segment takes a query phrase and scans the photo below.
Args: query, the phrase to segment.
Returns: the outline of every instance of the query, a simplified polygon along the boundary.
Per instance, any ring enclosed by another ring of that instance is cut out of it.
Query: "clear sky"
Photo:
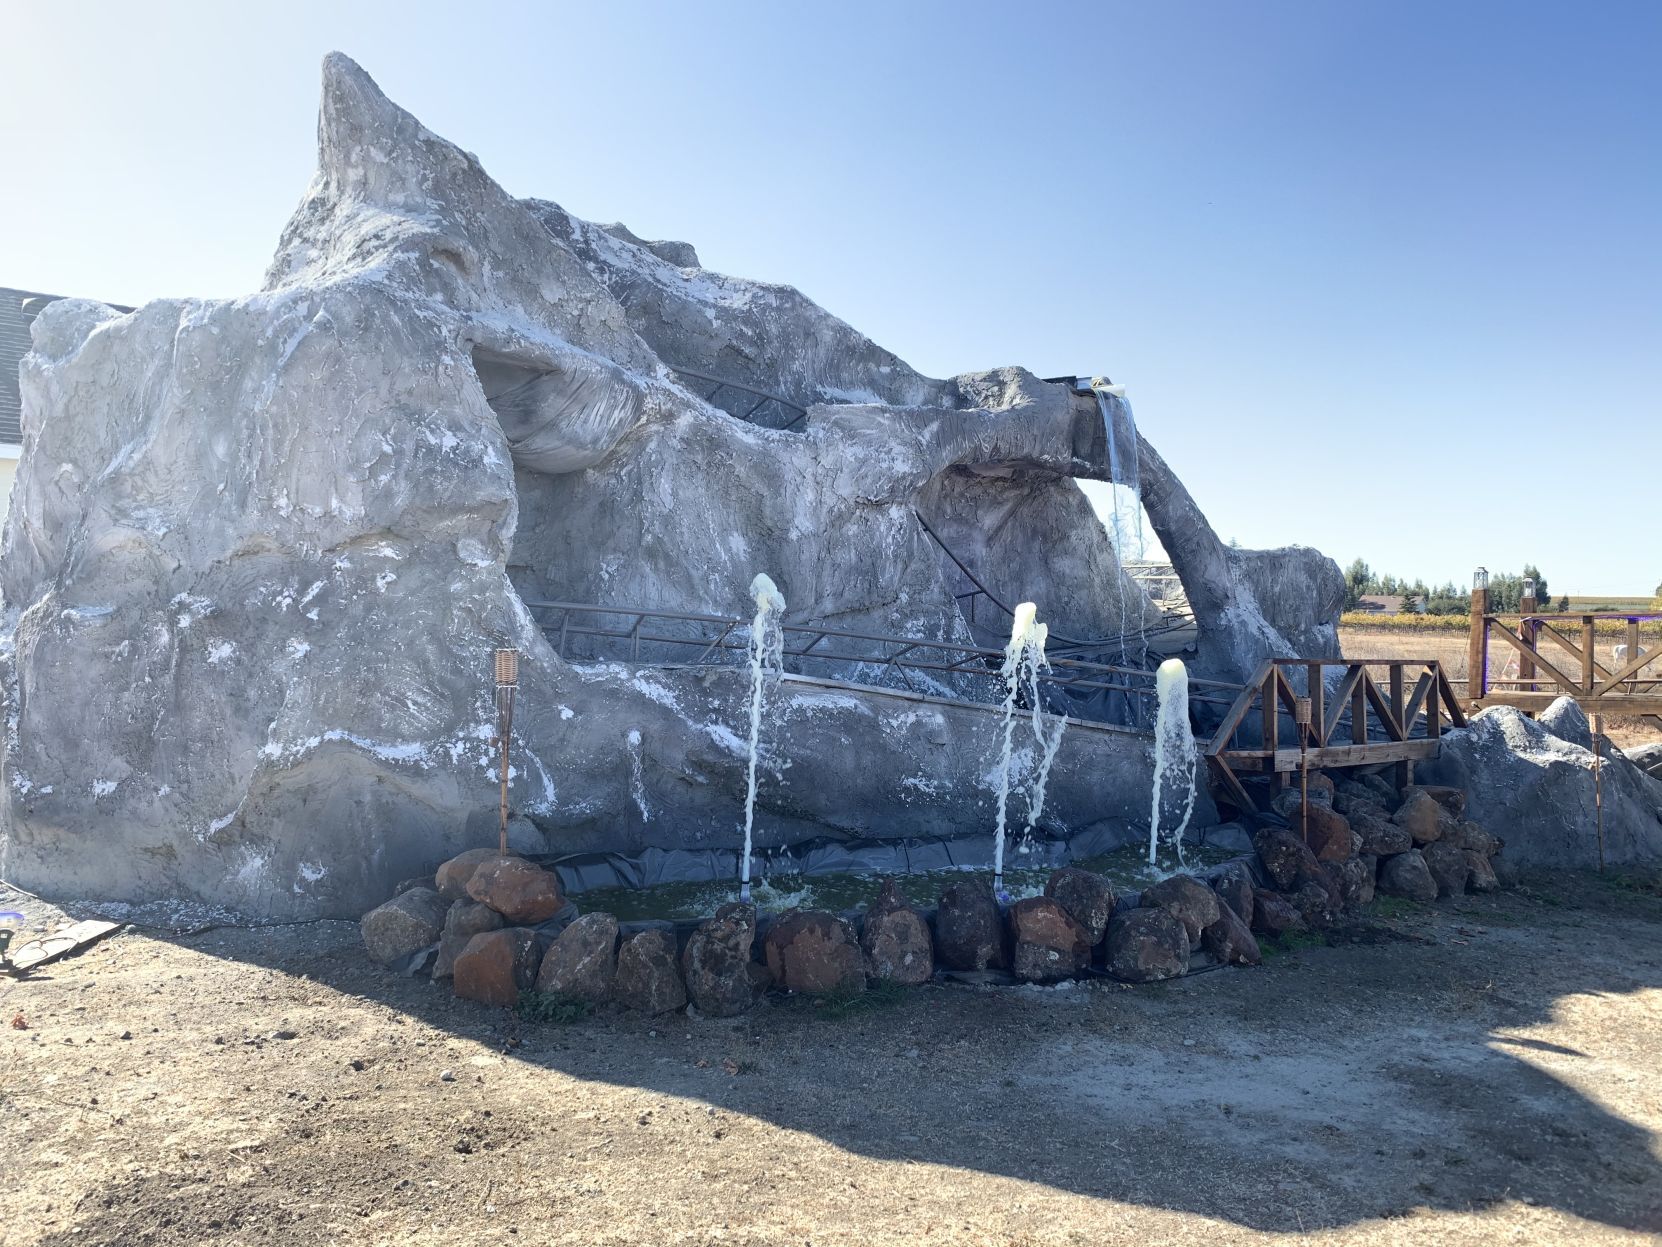
[[[132,303],[163,296],[251,292],[311,172],[320,57],[344,50],[432,129],[471,150],[512,193],[552,198],[584,216],[694,243],[708,267],[791,283],[933,376],[1018,362],[1041,374],[1106,373],[1127,385],[1143,430],[1179,471],[1222,535],[1250,546],[1301,542],[1405,576],[1467,583],[1471,567],[1540,564],[1556,593],[1650,592],[1662,567],[1662,3],[1355,0],[1107,3],[523,3],[7,3],[0,66],[9,112],[0,189],[0,284]]]

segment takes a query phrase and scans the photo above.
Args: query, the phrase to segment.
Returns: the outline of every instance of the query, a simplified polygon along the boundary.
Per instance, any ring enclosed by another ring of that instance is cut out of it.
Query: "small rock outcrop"
[[[1426,860],[1419,850],[1411,850],[1385,859],[1380,869],[1377,884],[1379,891],[1389,895],[1422,902],[1434,901],[1438,894],[1438,886],[1427,866]]]
[[[1129,982],[1148,982],[1179,977],[1187,972],[1191,948],[1186,929],[1182,921],[1165,908],[1140,908],[1116,915],[1110,922],[1106,938],[1106,968],[1113,977]]]
[[[1048,897],[1032,897],[1015,902],[1008,914],[1012,940],[1012,969],[1017,978],[1027,982],[1049,983],[1076,976],[1089,967],[1092,945],[1086,930],[1059,901]]]
[[[874,980],[905,985],[916,985],[928,981],[934,973],[933,939],[926,919],[904,899],[893,878],[883,880],[877,898],[864,915],[860,937],[860,946],[865,959],[866,973]]]
[[[557,878],[554,874],[520,858],[492,856],[476,866],[466,885],[466,892],[471,899],[488,905],[516,925],[535,925],[553,916],[563,904]]]
[[[398,895],[364,915],[359,925],[369,957],[383,965],[391,965],[437,942],[442,932],[447,906],[437,892],[426,888],[413,888]]]
[[[1182,921],[1192,947],[1198,946],[1202,931],[1218,918],[1219,901],[1212,889],[1192,876],[1178,873],[1144,890],[1141,895],[1140,904],[1142,908],[1163,908]]]
[[[684,1009],[688,1000],[687,990],[678,964],[675,938],[671,933],[661,930],[648,930],[633,935],[623,941],[617,952],[615,987],[616,999],[626,1007],[640,1013],[655,1015]]]
[[[935,951],[939,963],[948,969],[974,971],[1008,968],[1009,960],[1004,925],[988,882],[964,882],[951,884],[943,890],[935,918]]]
[[[763,952],[767,968],[775,984],[789,991],[814,994],[854,992],[865,990],[864,956],[849,924],[829,912],[791,910],[771,925],[763,941]]]
[[[543,956],[536,980],[536,989],[592,1004],[605,1003],[614,995],[617,966],[618,922],[612,914],[597,912],[580,915],[560,932]]]
[[[765,987],[767,970],[751,961],[756,927],[756,912],[752,905],[734,902],[720,907],[714,916],[693,931],[682,954],[683,977],[690,1002],[700,1013],[714,1017],[735,1016],[749,1009]]]
[[[511,927],[474,935],[453,963],[453,983],[455,994],[459,997],[498,1007],[513,1007],[518,1001],[520,993],[533,987],[537,974],[541,948],[535,932],[525,928]]]
[[[1063,867],[1052,872],[1045,885],[1044,895],[1058,902],[1083,929],[1089,942],[1093,947],[1103,939],[1115,902],[1114,889],[1104,876],[1076,867]]]

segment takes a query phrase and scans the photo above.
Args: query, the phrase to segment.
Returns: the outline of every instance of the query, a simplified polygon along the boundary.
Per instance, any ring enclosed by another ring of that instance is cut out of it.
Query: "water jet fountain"
[[[782,678],[783,642],[782,618],[786,603],[774,582],[764,573],[758,573],[751,582],[750,591],[757,607],[750,629],[749,654],[751,679],[746,794],[744,810],[744,842],[741,860],[740,901],[749,902],[751,898],[750,886],[753,826],[759,741],[764,701],[765,674],[770,665]]]
[[[1149,866],[1156,866],[1161,821],[1163,790],[1180,782],[1184,796],[1183,812],[1179,823],[1170,835],[1180,866],[1184,865],[1181,840],[1193,813],[1196,795],[1194,742],[1190,731],[1187,669],[1180,659],[1167,659],[1156,672],[1157,712],[1154,740],[1153,792],[1150,823]]]

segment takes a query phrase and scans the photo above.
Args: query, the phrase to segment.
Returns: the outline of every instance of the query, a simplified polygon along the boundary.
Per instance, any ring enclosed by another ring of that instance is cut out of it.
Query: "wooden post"
[[[1405,721],[1406,703],[1404,693],[1404,676],[1402,662],[1393,662],[1389,669],[1389,703],[1393,714],[1402,730],[1405,739],[1408,732],[1408,725]],[[1412,772],[1412,761],[1404,760],[1395,765],[1398,791],[1406,789],[1411,782]]]
[[[1524,618],[1520,620],[1520,635],[1529,653],[1520,654],[1519,663],[1519,677],[1521,681],[1531,681],[1527,686],[1522,685],[1518,686],[1530,692],[1538,691],[1534,679],[1536,669],[1531,653],[1535,650],[1537,642],[1537,622],[1526,618],[1538,609],[1533,582],[1530,582],[1528,593],[1521,598],[1520,609]]]
[[[1583,617],[1583,632],[1584,664],[1583,687],[1590,694],[1597,685],[1596,638],[1595,616],[1590,614]]]
[[[1262,707],[1262,725],[1263,747],[1268,752],[1263,768],[1273,787],[1280,787],[1276,767],[1275,753],[1278,747],[1279,729],[1279,669],[1272,664],[1261,687]]]
[[[1640,650],[1640,626],[1637,618],[1630,618],[1627,622],[1626,634],[1627,640],[1627,656],[1629,663],[1639,656]],[[1629,690],[1637,693],[1637,684],[1638,672],[1629,683]]]
[[[1311,704],[1309,733],[1313,735],[1315,744],[1319,748],[1327,743],[1322,734],[1325,721],[1325,692],[1322,665],[1319,661],[1311,661],[1307,667],[1307,693]]]
[[[1468,651],[1467,704],[1474,704],[1487,693],[1487,639],[1489,600],[1487,573],[1480,570],[1479,576],[1475,577],[1470,604],[1470,633]]]

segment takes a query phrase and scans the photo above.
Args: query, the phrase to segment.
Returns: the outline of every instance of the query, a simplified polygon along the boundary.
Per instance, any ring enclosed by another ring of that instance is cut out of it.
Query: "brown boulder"
[[[436,979],[451,977],[455,958],[466,946],[473,936],[488,931],[500,929],[506,924],[502,916],[485,905],[462,898],[452,903],[446,913],[443,932],[439,942],[439,955],[431,975]]]
[[[976,971],[1005,968],[1010,964],[1004,926],[989,882],[952,883],[944,889],[937,909],[935,923],[935,953],[940,964],[948,969]]]
[[[466,894],[474,900],[488,905],[515,925],[535,925],[553,916],[563,904],[557,878],[554,874],[520,858],[494,856],[476,866],[466,885]]]
[[[530,989],[535,983],[541,949],[535,932],[525,928],[512,927],[474,935],[454,961],[453,982],[455,994],[459,997],[501,1007],[513,1007],[522,991]]]
[[[1442,836],[1444,813],[1443,808],[1422,790],[1416,789],[1408,795],[1392,817],[1392,821],[1407,830],[1417,846],[1434,842]]]
[[[442,932],[446,907],[442,898],[430,888],[415,888],[400,894],[365,914],[360,923],[361,934],[369,957],[383,965],[391,965],[437,942]]]
[[[696,1010],[711,1017],[735,1016],[749,1009],[766,984],[766,971],[751,960],[756,922],[754,906],[732,902],[719,908],[714,915],[693,931],[682,954],[682,967],[688,996]]]
[[[1414,847],[1412,836],[1406,828],[1391,821],[1381,808],[1371,805],[1353,807],[1350,816],[1353,831],[1361,835],[1361,853],[1383,857],[1405,852]]]
[[[867,974],[875,980],[916,986],[932,978],[934,967],[933,942],[926,919],[904,899],[891,877],[883,881],[876,901],[865,912],[859,936]]]
[[[1033,897],[1014,902],[1008,914],[1013,946],[1012,967],[1016,977],[1029,982],[1055,982],[1078,975],[1089,967],[1092,943],[1085,928],[1073,918],[1059,901],[1048,897]]]
[[[1074,867],[1064,867],[1053,871],[1046,882],[1044,895],[1058,902],[1075,922],[1082,927],[1091,946],[1101,943],[1114,908],[1115,898],[1111,883],[1100,874]]]
[[[1259,888],[1255,893],[1251,930],[1259,934],[1276,935],[1288,931],[1304,930],[1307,925],[1299,911],[1286,896]]]
[[[1436,900],[1438,888],[1427,866],[1425,859],[1418,849],[1385,858],[1379,870],[1377,889],[1385,894],[1423,902]]]
[[[594,1004],[612,999],[616,975],[616,950],[619,932],[616,918],[612,914],[598,912],[581,915],[561,931],[543,956],[536,982],[536,990]]]
[[[1436,886],[1438,896],[1444,898],[1464,895],[1470,870],[1465,850],[1455,844],[1440,840],[1424,846],[1421,852],[1426,866]]]
[[[1463,851],[1466,857],[1469,874],[1467,884],[1470,891],[1478,893],[1487,893],[1499,890],[1500,882],[1488,856],[1480,852],[1468,849]]]
[[[1116,978],[1130,982],[1149,982],[1179,977],[1187,972],[1191,948],[1184,923],[1167,909],[1155,907],[1130,910],[1117,915],[1110,921],[1106,937],[1106,968]]]
[[[688,999],[685,984],[677,963],[675,938],[671,933],[661,930],[646,930],[625,939],[619,947],[616,962],[615,993],[619,1002],[631,1010],[652,1015],[684,1009]]]
[[[1248,927],[1228,905],[1220,905],[1218,919],[1203,930],[1201,945],[1215,960],[1225,964],[1256,965],[1261,962],[1261,952]]]
[[[1177,873],[1144,890],[1140,898],[1140,908],[1158,907],[1168,910],[1183,923],[1192,948],[1199,945],[1200,936],[1205,927],[1216,921],[1219,907],[1218,898],[1211,888],[1192,876]]]
[[[451,901],[468,899],[467,885],[475,870],[485,862],[495,859],[498,855],[494,848],[474,848],[459,854],[440,865],[434,876],[434,885],[440,894]]]
[[[1290,896],[1290,902],[1309,926],[1319,928],[1330,925],[1337,920],[1342,905],[1338,887],[1330,887],[1311,879],[1300,884]]]
[[[1302,806],[1289,816],[1291,830],[1306,832],[1306,842],[1319,861],[1342,862],[1353,856],[1352,831],[1349,821],[1341,814],[1329,807],[1311,802]]]
[[[1342,885],[1343,893],[1342,898],[1345,908],[1355,911],[1373,902],[1376,886],[1378,859],[1370,854],[1363,854],[1349,860],[1340,866],[1343,873]]]
[[[1244,862],[1237,860],[1225,864],[1212,879],[1213,890],[1217,893],[1221,904],[1230,908],[1242,922],[1249,926],[1252,922],[1255,890],[1250,871]]]
[[[789,991],[807,993],[855,992],[865,990],[864,958],[850,925],[835,915],[825,912],[792,909],[776,921],[767,932],[763,948],[765,962],[774,982]]]
[[[1449,813],[1457,818],[1462,817],[1466,808],[1467,794],[1465,790],[1457,787],[1438,785],[1419,785],[1418,790],[1433,799]]]
[[[1286,829],[1270,828],[1259,831],[1254,837],[1254,845],[1272,882],[1282,891],[1290,891],[1302,880],[1318,876],[1317,862],[1314,855],[1297,834]]]

